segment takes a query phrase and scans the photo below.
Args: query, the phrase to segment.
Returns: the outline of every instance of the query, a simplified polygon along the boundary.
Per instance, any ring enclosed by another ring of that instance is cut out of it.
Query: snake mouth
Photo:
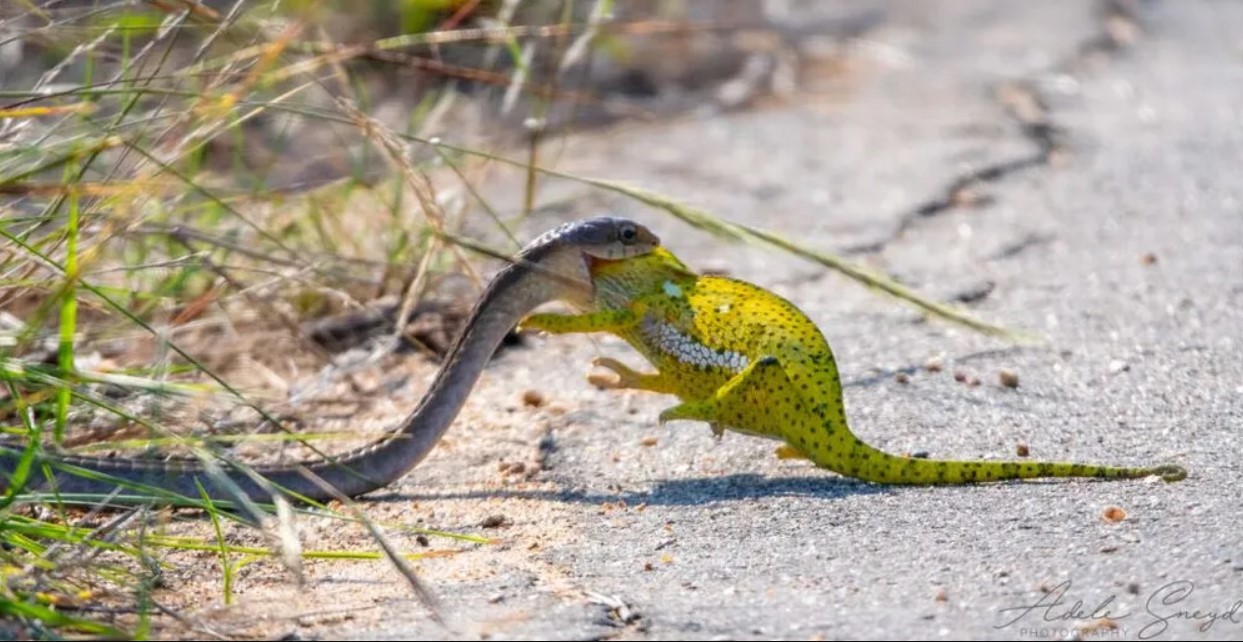
[[[597,275],[599,270],[607,266],[616,264],[621,262],[621,259],[613,259],[601,257],[587,253],[583,253],[584,261],[588,271],[593,277]]]

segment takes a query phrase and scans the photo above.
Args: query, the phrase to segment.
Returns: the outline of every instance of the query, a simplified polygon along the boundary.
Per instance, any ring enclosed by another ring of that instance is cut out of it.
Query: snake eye
[[[623,225],[619,231],[619,237],[622,242],[628,244],[634,243],[638,237],[638,233],[636,227],[632,225]]]

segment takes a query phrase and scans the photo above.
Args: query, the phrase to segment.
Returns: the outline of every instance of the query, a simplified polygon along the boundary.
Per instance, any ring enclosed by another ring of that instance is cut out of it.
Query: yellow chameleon
[[[596,293],[590,304],[580,304],[578,315],[536,314],[526,318],[521,326],[551,333],[606,332],[619,336],[643,354],[658,372],[641,374],[613,359],[599,358],[594,363],[614,371],[616,378],[591,378],[598,385],[677,395],[683,402],[660,413],[659,421],[696,420],[708,422],[718,438],[726,429],[785,441],[777,450],[778,457],[803,457],[823,468],[870,482],[894,484],[955,484],[1025,478],[1082,477],[1117,479],[1159,475],[1168,482],[1186,478],[1186,472],[1181,466],[1121,467],[1045,462],[946,461],[894,456],[865,444],[848,427],[838,371],[830,346],[814,323],[790,302],[755,285],[725,277],[696,275],[665,249],[659,248],[647,254],[618,261],[598,261],[590,268]]]

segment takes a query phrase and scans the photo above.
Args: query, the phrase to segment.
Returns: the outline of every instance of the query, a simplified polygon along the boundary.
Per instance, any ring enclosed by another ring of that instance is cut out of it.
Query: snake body
[[[596,262],[621,260],[648,252],[659,245],[659,239],[644,227],[622,218],[602,217],[568,223],[547,232],[527,245],[513,262],[495,275],[474,307],[465,326],[447,354],[444,364],[416,408],[397,426],[369,445],[326,459],[291,464],[242,466],[222,460],[215,464],[196,457],[157,459],[86,457],[37,453],[26,486],[28,490],[52,490],[63,495],[113,493],[117,488],[144,486],[191,498],[200,498],[200,485],[213,500],[234,500],[239,493],[255,501],[269,501],[275,491],[316,501],[325,501],[339,494],[354,497],[388,485],[422,461],[449,428],[498,345],[519,320],[537,306],[554,300],[587,301],[594,295],[589,269]],[[7,488],[24,451],[0,446],[0,485]],[[145,502],[151,495],[139,493]]]

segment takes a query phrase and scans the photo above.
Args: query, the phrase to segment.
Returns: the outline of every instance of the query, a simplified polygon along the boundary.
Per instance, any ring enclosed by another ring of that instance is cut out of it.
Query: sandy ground
[[[555,144],[558,168],[632,182],[689,200],[732,220],[765,226],[826,250],[872,245],[875,251],[857,257],[940,299],[988,292],[971,306],[981,317],[1043,333],[1047,345],[1020,349],[930,321],[815,265],[763,250],[727,245],[634,204],[608,200],[603,205],[653,225],[673,250],[698,268],[723,268],[794,300],[826,331],[847,381],[846,408],[859,435],[890,452],[928,451],[935,457],[1012,458],[1020,441],[1038,458],[1140,466],[1175,461],[1191,471],[1186,482],[1039,482],[952,488],[886,488],[862,484],[772,455],[772,444],[731,434],[718,444],[704,425],[655,423],[670,397],[594,390],[582,378],[593,355],[638,361],[620,342],[604,337],[536,338],[495,361],[442,447],[401,484],[362,503],[372,518],[493,537],[487,546],[431,537],[431,549],[459,552],[414,564],[441,602],[447,628],[432,621],[395,571],[384,562],[310,562],[306,587],[292,586],[274,563],[249,564],[236,580],[237,606],[222,607],[216,558],[209,553],[169,571],[166,597],[200,629],[235,636],[310,638],[768,638],[1237,639],[1243,635],[1243,510],[1239,494],[1243,377],[1243,66],[1243,3],[1192,1],[1138,2],[1140,23],[1108,18],[1085,0],[981,2],[891,2],[885,20],[854,46],[845,66],[808,70],[799,93],[736,112],[620,127]],[[326,520],[302,520],[306,548],[375,548],[363,534]],[[393,398],[395,418],[420,395],[420,383]],[[424,550],[413,534],[393,530],[392,541],[402,550]],[[1002,168],[954,195],[958,179],[988,168]],[[1044,159],[1045,125],[1054,126],[1060,151]],[[1003,367],[1020,375],[1017,390],[997,384]],[[547,198],[581,189],[550,181]],[[539,408],[522,403],[528,389],[546,398]],[[412,357],[412,367],[426,381],[433,367]],[[1114,505],[1127,513],[1120,523],[1101,518]],[[531,223],[528,235],[557,220],[546,214]],[[941,373],[921,369],[934,356],[946,363]],[[955,381],[956,371],[983,381],[976,387]],[[517,461],[528,471],[503,473],[499,465]],[[806,3],[805,14],[837,5]]]

